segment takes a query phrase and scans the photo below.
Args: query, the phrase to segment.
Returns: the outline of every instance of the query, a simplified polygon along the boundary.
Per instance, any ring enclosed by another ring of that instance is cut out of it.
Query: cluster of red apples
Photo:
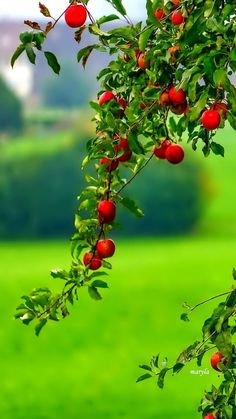
[[[85,252],[83,259],[84,265],[89,267],[89,269],[94,270],[99,269],[102,265],[102,261],[104,258],[108,258],[113,256],[115,252],[115,244],[113,239],[103,239],[97,240],[96,244],[94,249],[89,252]],[[108,200],[104,200],[99,202],[98,207],[97,205],[98,218],[101,225],[112,223],[114,221],[116,214],[116,204],[112,201]]]
[[[183,13],[177,8],[171,13],[170,17],[173,24],[173,25],[177,26],[182,24],[185,21],[185,17]],[[164,9],[160,7],[156,9],[155,13],[155,17],[159,20],[168,19],[169,16],[167,16]],[[177,7],[179,6],[180,0],[172,0],[172,3]]]

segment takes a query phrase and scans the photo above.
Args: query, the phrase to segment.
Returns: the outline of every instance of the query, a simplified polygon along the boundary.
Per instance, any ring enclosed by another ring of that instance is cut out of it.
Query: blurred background
[[[181,304],[186,300],[191,304],[229,289],[236,248],[235,185],[236,147],[235,134],[229,126],[218,134],[218,140],[225,148],[225,158],[213,155],[205,159],[200,150],[195,153],[186,144],[186,160],[177,167],[156,160],[130,186],[128,194],[135,199],[144,210],[146,217],[138,220],[123,211],[119,211],[119,220],[124,227],[114,234],[117,249],[110,278],[110,291],[105,293],[103,302],[93,302],[82,292],[78,305],[71,310],[73,315],[59,324],[49,325],[38,339],[34,336],[32,327],[25,327],[11,320],[20,297],[36,286],[57,286],[47,275],[51,268],[70,266],[69,238],[73,231],[74,214],[77,207],[77,196],[84,184],[84,174],[80,168],[85,152],[86,141],[94,134],[88,102],[96,97],[97,88],[96,73],[108,63],[108,57],[100,53],[91,56],[86,71],[76,62],[77,45],[73,38],[73,32],[62,23],[58,24],[47,40],[47,49],[56,53],[62,66],[61,77],[54,75],[39,55],[36,66],[31,66],[23,56],[11,70],[10,58],[18,43],[19,32],[26,29],[22,19],[39,19],[36,2],[11,0],[11,10],[6,2],[0,5],[0,267],[1,292],[0,303],[1,324],[0,333],[0,360],[1,374],[0,417],[7,419],[63,419],[123,418],[128,419],[181,419],[198,418],[197,407],[203,391],[219,381],[218,374],[210,369],[208,359],[204,361],[202,369],[209,368],[209,374],[203,376],[192,374],[191,369],[200,369],[193,364],[178,376],[170,377],[163,391],[158,390],[153,380],[135,385],[135,380],[141,373],[137,365],[147,363],[152,356],[160,352],[162,357],[168,356],[171,364],[182,349],[200,337],[200,325],[216,304],[212,303],[195,313],[190,324],[183,323],[178,319],[182,311]],[[143,1],[125,1],[130,16],[142,20]],[[106,2],[90,0],[95,16],[110,12]],[[48,0],[47,5],[56,17],[65,7],[65,1]],[[89,42],[85,34],[84,43]]]

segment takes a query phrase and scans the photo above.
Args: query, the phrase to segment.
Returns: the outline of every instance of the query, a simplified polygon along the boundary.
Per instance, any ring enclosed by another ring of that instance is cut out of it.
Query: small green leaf
[[[36,59],[36,55],[31,44],[26,44],[25,47],[26,53],[29,60],[32,64],[35,64]]]
[[[20,35],[20,41],[23,42],[21,43],[25,45],[27,44],[31,44],[31,43],[33,39],[33,31],[29,32],[28,31],[26,32],[22,32]]]
[[[15,62],[18,58],[25,50],[25,45],[21,44],[20,44],[15,51],[11,59],[11,66],[13,67],[15,63]]]
[[[182,313],[180,317],[180,319],[186,322],[189,322],[190,320],[187,313]]]
[[[139,368],[149,371],[152,371],[151,367],[148,365],[139,365]]]
[[[91,298],[95,300],[101,300],[102,298],[102,297],[99,292],[98,292],[96,287],[92,286],[89,286],[88,288],[88,292]]]
[[[178,373],[182,370],[185,365],[182,363],[176,363],[173,367],[173,374],[177,374]]]
[[[101,288],[108,288],[108,284],[104,281],[100,280],[94,280],[91,285],[92,287]]]
[[[232,275],[234,280],[236,280],[236,268],[233,268]]]
[[[153,375],[149,373],[145,373],[147,374],[142,375],[139,377],[138,378],[136,381],[136,383],[140,382],[153,377]]]
[[[37,324],[35,327],[35,332],[36,336],[40,336],[39,335],[42,329],[46,324],[47,323],[47,319],[41,319]]]
[[[140,51],[145,51],[145,49],[147,45],[148,41],[150,37],[154,31],[155,29],[154,25],[149,26],[151,27],[146,27],[145,30],[144,29],[139,37],[139,47]]]
[[[59,74],[60,72],[60,65],[57,60],[57,57],[52,53],[48,51],[45,51],[44,54],[46,58],[48,64],[56,74]]]
[[[127,13],[122,3],[122,0],[112,0],[107,2],[111,3],[109,2],[111,2],[116,10],[121,14],[122,14],[124,17]]]
[[[161,370],[158,376],[158,380],[157,383],[158,387],[162,389],[164,386],[164,382],[165,376],[169,369],[170,368],[165,368]]]
[[[221,145],[213,141],[212,140],[210,147],[211,145],[211,150],[212,150],[214,154],[218,155],[222,155],[220,156],[224,157],[224,147]]]
[[[110,14],[112,15],[104,16],[103,16],[97,20],[97,24],[100,25],[104,23],[119,19],[120,19],[119,16],[118,16],[114,14]]]
[[[123,206],[124,206],[128,209],[135,215],[138,217],[143,217],[144,215],[143,211],[141,210],[133,200],[128,197],[123,197],[125,198],[122,198],[120,202],[121,202]]]

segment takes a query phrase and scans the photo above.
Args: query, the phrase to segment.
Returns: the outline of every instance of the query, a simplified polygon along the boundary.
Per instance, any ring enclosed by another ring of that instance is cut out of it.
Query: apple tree
[[[89,296],[96,300],[101,300],[101,289],[108,287],[106,280],[107,272],[112,266],[108,259],[115,253],[115,244],[111,237],[112,230],[116,225],[116,214],[121,204],[140,218],[144,213],[126,193],[129,185],[153,158],[163,160],[163,164],[181,164],[184,158],[184,137],[194,150],[201,147],[204,157],[213,153],[224,157],[224,147],[213,139],[218,129],[224,129],[226,122],[236,129],[236,88],[232,81],[236,66],[236,21],[235,0],[146,0],[147,21],[135,23],[129,17],[121,0],[106,0],[114,9],[115,13],[95,19],[88,1],[71,0],[59,17],[54,18],[46,5],[39,3],[40,11],[48,19],[43,27],[39,23],[26,20],[25,23],[30,29],[20,34],[20,43],[12,58],[12,65],[21,54],[25,53],[32,64],[36,64],[37,54],[43,54],[48,64],[56,74],[60,74],[60,64],[53,52],[44,50],[44,42],[60,19],[65,19],[68,29],[75,28],[74,39],[79,44],[86,30],[93,35],[94,43],[79,49],[77,58],[84,68],[93,50],[109,53],[112,58],[108,66],[101,71],[96,78],[102,83],[97,98],[89,104],[94,111],[95,133],[86,145],[87,154],[83,162],[83,168],[93,164],[96,173],[93,177],[87,173],[85,177],[88,184],[80,194],[79,207],[75,217],[75,232],[71,240],[71,266],[69,270],[59,269],[50,271],[52,278],[62,281],[62,293],[54,294],[49,288],[38,288],[22,298],[22,302],[17,308],[16,318],[27,324],[34,321],[36,334],[50,321],[56,321],[69,315],[69,305],[77,301],[80,288],[87,287]],[[226,300],[220,303],[203,325],[203,340],[191,345],[180,354],[174,366],[160,366],[158,356],[153,358],[150,364],[140,366],[146,371],[137,381],[156,376],[159,387],[163,387],[167,371],[178,372],[191,360],[196,358],[199,365],[203,357],[209,350],[216,348],[211,358],[212,366],[222,374],[222,383],[218,389],[214,387],[204,396],[200,409],[205,419],[236,417],[235,391],[236,381],[236,349],[233,340],[235,332],[236,292],[234,287],[227,294]],[[122,165],[130,171],[130,178],[124,179],[121,173]],[[115,22],[112,29],[107,29],[107,22]],[[183,313],[182,320],[188,320],[188,313]],[[187,306],[188,310],[193,311],[194,307]]]

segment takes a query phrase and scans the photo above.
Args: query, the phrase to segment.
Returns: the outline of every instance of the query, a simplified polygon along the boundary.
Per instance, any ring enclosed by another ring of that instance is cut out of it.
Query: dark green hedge
[[[73,223],[77,202],[76,198],[84,184],[83,179],[84,174],[80,169],[82,159],[84,154],[85,142],[67,138],[58,138],[42,141],[20,141],[0,146],[0,238],[22,238],[68,236],[73,232]],[[125,193],[137,201],[147,215],[143,218],[138,219],[128,213],[128,210],[119,208],[118,213],[118,221],[125,225],[119,230],[117,234],[179,234],[191,231],[198,221],[202,211],[203,195],[203,175],[201,167],[196,160],[187,156],[186,161],[177,166],[173,166],[166,161],[158,162],[155,158],[150,166],[145,169],[127,189]]]

